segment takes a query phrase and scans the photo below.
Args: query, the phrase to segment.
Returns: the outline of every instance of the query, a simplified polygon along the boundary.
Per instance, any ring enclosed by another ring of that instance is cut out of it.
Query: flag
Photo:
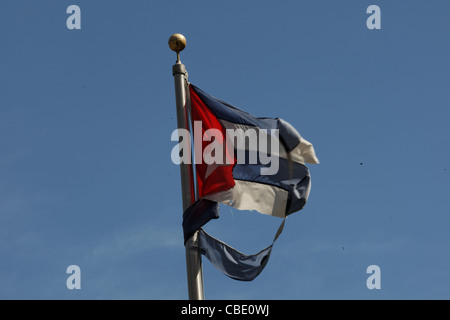
[[[273,244],[283,229],[284,219],[275,237],[272,244],[255,255],[247,255],[240,252],[206,233],[201,227],[211,219],[218,218],[219,208],[217,203],[222,203],[240,210],[254,210],[264,214],[285,218],[289,215],[300,210],[304,207],[309,196],[311,185],[310,172],[304,163],[319,163],[312,144],[302,137],[292,125],[280,118],[258,118],[208,94],[189,83],[188,100],[194,136],[194,154],[198,195],[198,200],[186,210],[183,216],[183,225],[185,241],[199,228],[199,242],[201,251],[214,265],[228,276],[238,280],[252,280],[260,273],[267,263]]]
[[[281,119],[257,118],[225,102],[211,96],[191,84],[189,88],[191,108],[191,118],[193,123],[194,135],[199,135],[195,123],[200,123],[203,136],[211,129],[216,130],[225,138],[231,132],[242,135],[237,137],[242,142],[227,146],[225,141],[218,141],[222,143],[215,151],[222,149],[224,163],[208,164],[204,162],[196,164],[196,171],[199,193],[199,197],[226,204],[242,210],[255,210],[262,213],[280,217],[284,217],[303,208],[309,195],[310,187],[309,169],[305,166],[305,162],[318,163],[312,144],[306,140],[287,122]],[[261,169],[268,168],[270,164],[263,164],[258,157],[260,141],[268,138],[269,130],[275,130],[279,133],[278,150],[272,150],[272,160],[278,162],[278,170],[272,174],[261,175]],[[200,157],[207,147],[208,141],[194,138],[194,144],[196,161]],[[241,162],[237,161],[236,157],[239,152],[245,154]],[[257,141],[250,141],[244,138],[253,136],[247,132],[252,132]],[[255,155],[252,163],[248,163],[251,154]],[[203,142],[200,147],[196,140]],[[234,157],[229,159],[233,152]]]

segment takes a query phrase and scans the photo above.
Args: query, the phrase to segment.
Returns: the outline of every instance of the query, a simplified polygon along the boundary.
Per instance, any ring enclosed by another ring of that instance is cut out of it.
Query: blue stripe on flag
[[[199,199],[186,210],[183,214],[183,223],[182,221],[184,236],[184,243],[200,228],[210,220],[219,218],[219,204],[216,202],[204,199]]]
[[[213,97],[191,84],[191,86],[202,100],[215,115],[219,119],[227,121],[231,123],[251,126],[266,130],[275,129],[279,129],[280,139],[288,152],[294,149],[299,144],[301,137],[295,128],[287,122],[279,118],[258,118],[231,105],[214,97]]]

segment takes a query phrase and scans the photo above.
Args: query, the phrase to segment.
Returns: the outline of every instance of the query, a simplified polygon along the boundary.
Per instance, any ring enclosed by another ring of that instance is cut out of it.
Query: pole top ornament
[[[178,33],[171,36],[170,37],[168,43],[171,50],[175,51],[177,54],[178,61],[179,59],[179,52],[181,52],[186,46],[186,38],[181,34]]]

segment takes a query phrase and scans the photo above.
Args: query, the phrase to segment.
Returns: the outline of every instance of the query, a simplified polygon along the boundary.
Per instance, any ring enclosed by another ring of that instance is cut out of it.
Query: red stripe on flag
[[[230,189],[235,185],[232,173],[232,169],[236,160],[234,157],[231,164],[226,164],[224,160],[222,163],[209,165],[205,163],[203,159],[201,164],[197,163],[196,168],[197,181],[199,193],[199,197]],[[208,129],[218,129],[222,134],[223,140],[221,142],[224,158],[227,157],[230,159],[230,153],[226,145],[226,130],[206,105],[196,93],[192,87],[189,87],[190,91],[191,105],[191,116],[193,123],[193,129],[195,121],[201,121],[202,127],[201,138]],[[195,150],[199,153],[197,148],[201,148],[201,154],[203,157],[205,147],[211,143],[210,141],[202,141],[201,145],[196,145],[195,136],[194,132],[194,150]],[[197,158],[195,162],[199,162]]]

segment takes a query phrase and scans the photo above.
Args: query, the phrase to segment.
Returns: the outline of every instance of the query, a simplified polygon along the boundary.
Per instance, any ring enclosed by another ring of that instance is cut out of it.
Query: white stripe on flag
[[[316,156],[314,148],[312,144],[308,141],[299,135],[300,142],[294,149],[289,152],[290,160],[299,163],[304,164],[306,163],[317,164],[320,162]],[[225,120],[219,119],[219,120],[226,129],[233,130],[241,129],[245,132],[250,129],[251,130],[255,130],[260,137],[267,140],[266,136],[270,135],[270,130],[266,133],[257,127],[240,124],[236,124]],[[285,159],[289,159],[287,153],[285,149],[281,143],[279,143],[279,152],[275,152],[278,150],[271,150],[271,156],[278,156]],[[249,151],[254,151],[258,152],[259,147],[260,146],[256,143],[251,144],[248,138],[244,139],[243,137],[245,145],[245,149]],[[235,146],[237,150],[242,149],[238,147],[240,146]]]
[[[283,218],[285,217],[286,207],[288,196],[288,192],[275,186],[254,182],[239,180],[235,180],[235,186],[228,190],[204,196],[202,198],[222,203],[233,207],[240,210],[255,210],[261,213]]]

